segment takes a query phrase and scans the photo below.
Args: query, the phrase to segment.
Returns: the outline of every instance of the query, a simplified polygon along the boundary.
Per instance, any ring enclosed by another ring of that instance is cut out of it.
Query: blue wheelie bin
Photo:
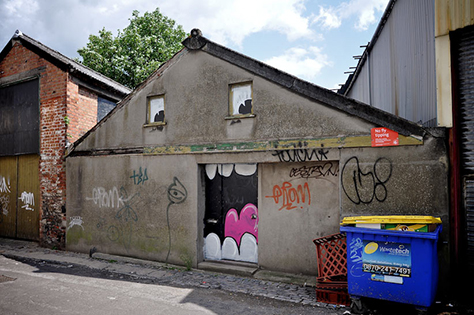
[[[423,232],[392,230],[380,228],[369,228],[346,225],[340,227],[341,233],[346,233],[347,241],[347,267],[348,291],[352,299],[358,301],[362,297],[373,298],[414,305],[417,309],[426,310],[433,302],[436,294],[438,279],[438,265],[437,242],[442,228],[442,224],[436,224],[434,230],[430,232]]]

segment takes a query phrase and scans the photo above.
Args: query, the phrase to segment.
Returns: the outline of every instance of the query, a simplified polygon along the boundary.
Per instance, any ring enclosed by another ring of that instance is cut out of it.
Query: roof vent
[[[18,37],[23,35],[23,34],[20,30],[16,30],[13,36],[14,38],[18,38]]]

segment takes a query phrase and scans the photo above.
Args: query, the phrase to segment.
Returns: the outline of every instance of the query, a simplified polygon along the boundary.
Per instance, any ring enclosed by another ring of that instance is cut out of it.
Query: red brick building
[[[128,88],[70,59],[22,33],[18,30],[0,53],[0,236],[33,240],[38,240],[44,246],[61,248],[65,246],[66,178],[64,156],[66,148],[85,133],[112,109],[118,101],[130,92]]]

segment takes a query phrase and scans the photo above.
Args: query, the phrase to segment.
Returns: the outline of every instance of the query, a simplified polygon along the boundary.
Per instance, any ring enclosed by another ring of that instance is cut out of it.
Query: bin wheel
[[[361,299],[357,298],[352,298],[351,305],[351,313],[354,314],[368,314],[368,309],[366,305]]]
[[[428,313],[428,309],[424,308],[416,308],[416,314],[419,315],[427,315]]]

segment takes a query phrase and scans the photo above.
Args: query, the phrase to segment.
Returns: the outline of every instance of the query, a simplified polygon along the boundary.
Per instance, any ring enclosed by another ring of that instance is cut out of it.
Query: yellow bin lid
[[[413,224],[441,224],[442,222],[439,217],[410,215],[406,216],[402,215],[390,215],[388,216],[363,216],[347,217],[343,218],[341,225],[368,223],[369,224],[391,223],[394,224],[398,223]]]

